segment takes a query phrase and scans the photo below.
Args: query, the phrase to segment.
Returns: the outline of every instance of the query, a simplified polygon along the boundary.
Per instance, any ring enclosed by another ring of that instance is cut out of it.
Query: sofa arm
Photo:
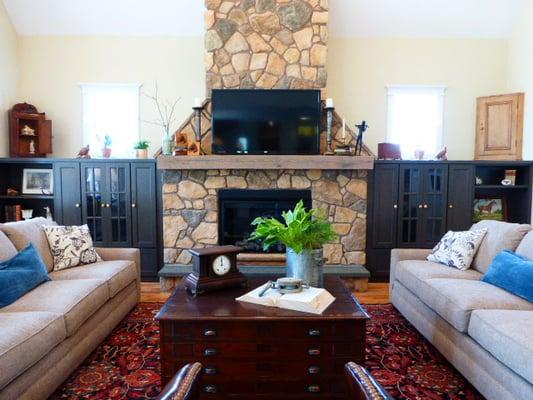
[[[396,266],[400,261],[409,260],[426,260],[427,256],[432,252],[432,249],[421,249],[403,248],[401,249],[391,249],[390,270],[389,291],[391,296],[392,294],[393,285],[395,280]]]
[[[134,262],[136,266],[138,277],[139,282],[140,280],[140,268],[141,264],[140,261],[140,250],[135,248],[94,248],[97,252],[102,258],[104,261],[125,260]]]

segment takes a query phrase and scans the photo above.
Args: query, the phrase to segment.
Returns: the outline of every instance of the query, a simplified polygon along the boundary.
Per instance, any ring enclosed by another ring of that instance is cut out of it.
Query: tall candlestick
[[[334,106],[333,99],[331,98],[327,98],[326,101],[326,108],[334,108]]]
[[[194,107],[202,107],[202,102],[200,98],[195,98],[194,101]]]
[[[343,141],[345,140],[346,136],[346,125],[345,120],[343,117],[342,124],[342,137]]]

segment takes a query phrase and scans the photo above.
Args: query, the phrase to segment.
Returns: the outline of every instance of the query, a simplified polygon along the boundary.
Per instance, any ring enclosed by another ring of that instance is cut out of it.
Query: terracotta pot
[[[136,157],[139,159],[147,159],[148,157],[148,149],[136,149]]]
[[[105,158],[110,158],[111,156],[112,149],[110,148],[103,148],[102,151],[102,156]]]

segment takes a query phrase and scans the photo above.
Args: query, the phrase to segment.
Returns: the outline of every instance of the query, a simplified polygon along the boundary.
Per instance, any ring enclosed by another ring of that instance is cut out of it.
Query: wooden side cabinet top
[[[516,93],[496,96],[482,97],[477,99],[477,120],[475,154],[475,160],[522,160],[522,154],[523,127],[524,117],[524,93]]]

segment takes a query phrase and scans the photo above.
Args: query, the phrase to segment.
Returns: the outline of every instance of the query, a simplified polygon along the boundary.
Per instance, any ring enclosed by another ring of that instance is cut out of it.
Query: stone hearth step
[[[363,265],[333,265],[324,267],[324,275],[335,275],[341,277],[353,291],[364,292],[368,289],[368,279],[371,277],[369,272]],[[172,290],[180,280],[192,270],[192,265],[172,264],[166,264],[159,272],[161,291],[167,291]],[[247,276],[283,276],[285,272],[285,265],[274,265],[270,266],[266,265],[240,265],[239,270]]]

